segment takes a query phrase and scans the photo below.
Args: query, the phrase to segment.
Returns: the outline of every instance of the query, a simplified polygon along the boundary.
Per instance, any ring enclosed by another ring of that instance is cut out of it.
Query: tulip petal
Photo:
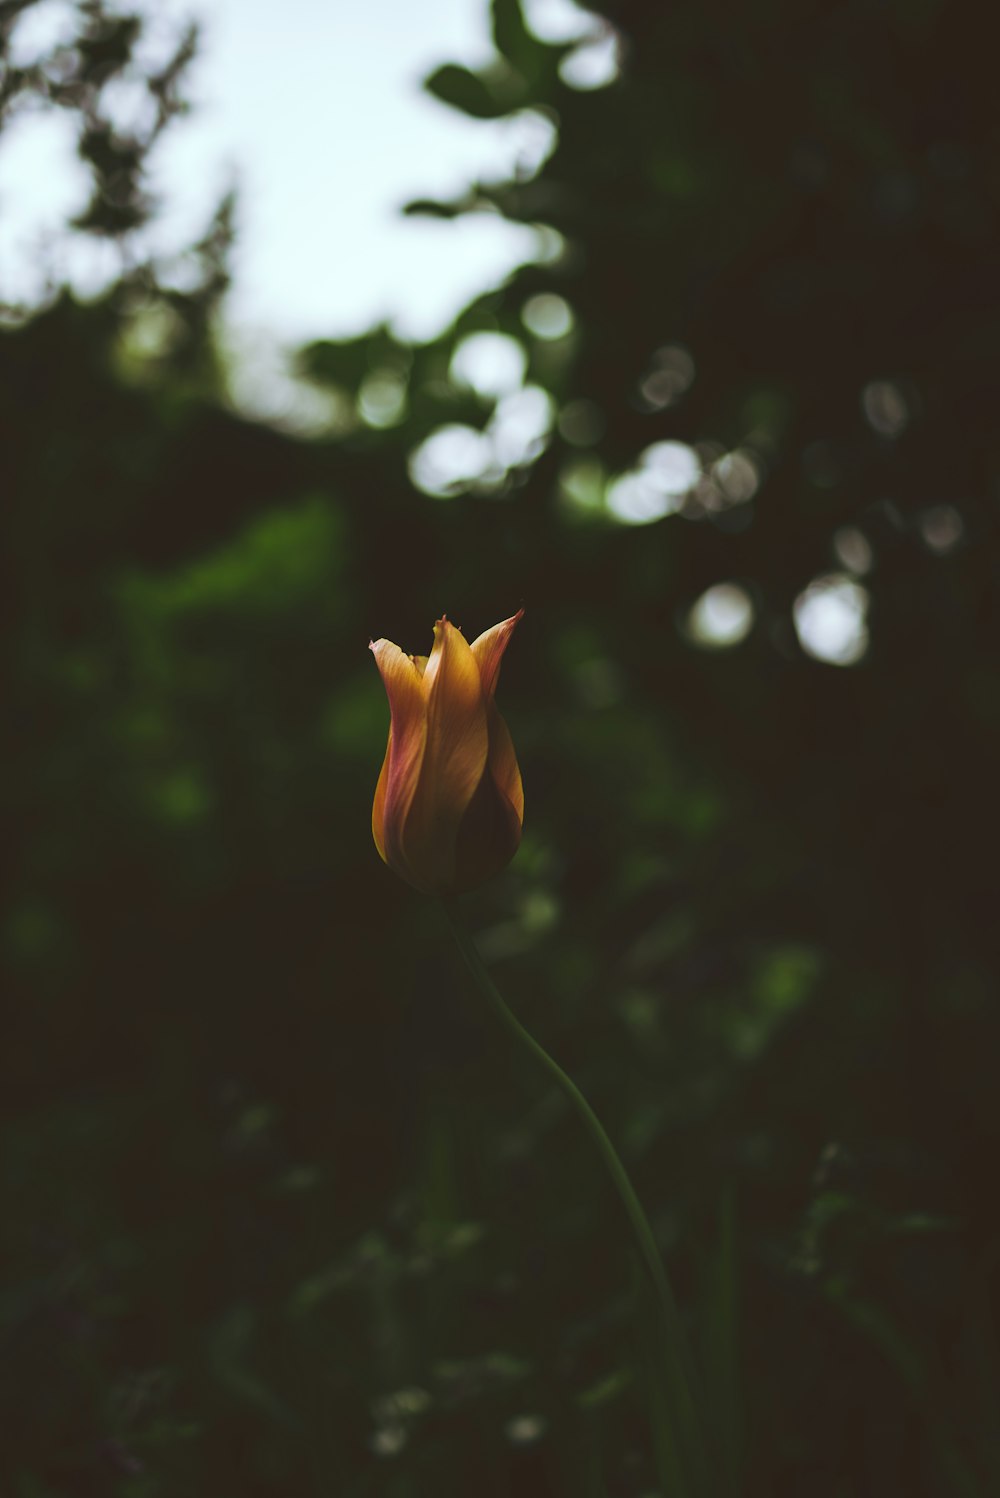
[[[443,892],[452,889],[455,873],[456,841],[459,827],[486,769],[489,746],[485,703],[478,665],[463,635],[444,617],[435,625],[435,642],[421,682],[426,696],[426,741],[419,782],[403,837],[405,853],[411,866],[420,870],[424,887]]]
[[[506,724],[492,700],[488,706],[488,725],[489,741],[488,764],[489,772],[497,789],[510,805],[516,816],[518,828],[523,824],[524,802],[522,780],[511,736]]]
[[[377,849],[383,861],[387,863],[384,836],[384,808],[392,745],[392,736],[390,728],[387,746],[375,792],[372,811],[372,830]]]
[[[518,764],[509,732],[493,702],[502,658],[514,630],[525,612],[522,608],[518,613],[481,634],[470,647],[479,666],[484,692],[488,700],[489,768],[496,786],[514,808],[519,824],[523,821],[523,791]]]
[[[472,890],[505,868],[516,851],[521,838],[521,820],[510,800],[499,789],[488,772],[483,777],[463,819],[457,840],[454,885],[455,891]]]
[[[409,658],[392,642],[382,639],[370,645],[383,679],[390,705],[391,725],[386,754],[376,791],[373,809],[373,834],[380,854],[388,864],[413,882],[403,843],[403,834],[412,805],[425,755],[427,736],[427,702],[421,675]]]
[[[473,642],[470,648],[479,668],[485,695],[491,700],[495,692],[502,658],[513,631],[525,612],[522,607],[514,616],[499,623],[483,633]]]

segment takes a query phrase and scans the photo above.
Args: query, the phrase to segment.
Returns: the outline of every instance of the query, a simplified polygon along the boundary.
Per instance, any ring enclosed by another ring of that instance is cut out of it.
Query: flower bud
[[[398,874],[422,892],[448,896],[477,887],[505,867],[520,844],[524,791],[510,733],[493,702],[503,652],[523,610],[468,643],[460,631],[444,617],[434,626],[434,644],[429,658],[407,655],[384,638],[370,643],[389,698],[391,718],[387,750],[375,793],[372,817],[374,841],[383,860]]]

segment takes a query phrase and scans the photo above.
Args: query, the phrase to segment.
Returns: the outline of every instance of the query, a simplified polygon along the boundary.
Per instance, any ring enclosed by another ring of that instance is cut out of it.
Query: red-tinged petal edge
[[[385,849],[384,826],[384,807],[392,744],[392,737],[390,728],[387,746],[375,792],[372,811],[372,832],[377,849],[383,861],[387,862]]]
[[[411,867],[405,851],[405,833],[424,760],[427,738],[427,702],[421,675],[410,659],[392,642],[378,639],[370,646],[383,679],[390,705],[391,724],[386,756],[376,791],[373,807],[373,834],[381,855],[393,870],[418,887],[422,887],[418,872]]]
[[[495,692],[502,658],[511,637],[524,612],[523,607],[513,616],[499,623],[483,633],[474,641],[470,647],[479,668],[484,692],[487,698],[491,700]]]

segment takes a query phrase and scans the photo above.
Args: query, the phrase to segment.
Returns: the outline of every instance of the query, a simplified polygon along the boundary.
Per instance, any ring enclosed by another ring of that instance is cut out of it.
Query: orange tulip
[[[524,613],[520,612],[485,632],[469,645],[459,630],[444,617],[435,624],[431,657],[408,656],[387,639],[370,643],[388,695],[391,719],[387,749],[374,797],[372,824],[375,843],[384,862],[419,891],[452,895],[476,887],[504,868],[519,846],[523,817],[523,790],[511,736],[493,701],[501,660],[513,630]]]

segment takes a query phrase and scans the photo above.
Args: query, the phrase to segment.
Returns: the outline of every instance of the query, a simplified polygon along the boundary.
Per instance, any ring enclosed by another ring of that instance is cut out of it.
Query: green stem
[[[695,1491],[710,1492],[708,1451],[693,1391],[693,1371],[684,1341],[674,1298],[652,1229],[624,1167],[600,1121],[580,1089],[525,1028],[508,1007],[489,974],[474,943],[455,914],[451,901],[441,901],[442,910],[467,967],[497,1018],[518,1043],[528,1050],[573,1106],[602,1159],[623,1204],[640,1259],[658,1304],[665,1344],[664,1371],[668,1394],[670,1420],[683,1465],[690,1473]],[[692,1490],[682,1478],[677,1493],[685,1495]]]

